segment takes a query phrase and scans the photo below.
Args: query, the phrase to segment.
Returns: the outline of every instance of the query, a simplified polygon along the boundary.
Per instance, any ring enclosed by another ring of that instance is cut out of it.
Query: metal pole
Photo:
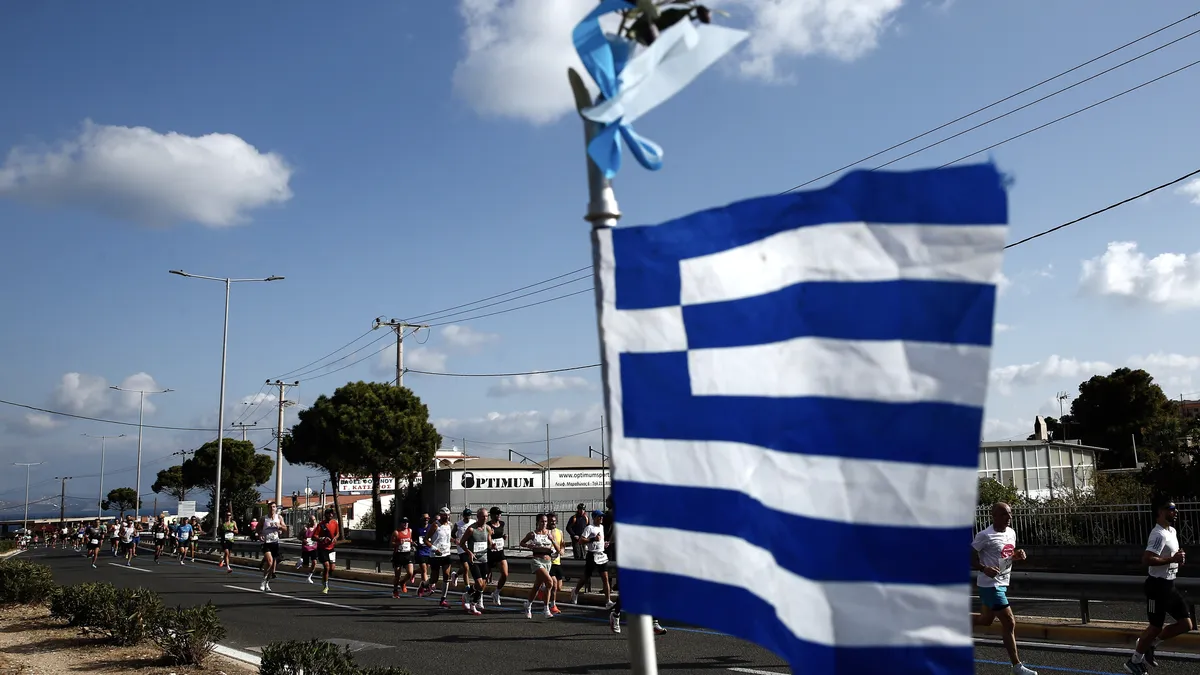
[[[103,518],[103,503],[104,499],[103,490],[103,481],[105,466],[105,440],[102,436],[102,451],[100,475],[100,485],[98,499],[98,518]]]
[[[611,412],[608,408],[610,400],[603,324],[601,320],[603,297],[601,274],[600,234],[603,230],[615,227],[622,216],[611,183],[586,153],[586,147],[602,128],[600,124],[581,117],[584,127],[589,201],[585,218],[591,225],[595,298],[597,310],[597,322],[601,348],[602,382],[605,409],[607,416],[611,421]],[[651,617],[630,613],[629,617],[631,666],[634,675],[658,675],[657,661],[651,621]],[[594,102],[581,77],[574,69],[569,69],[568,74],[577,109],[582,110],[592,106]],[[619,529],[614,522],[614,533]]]
[[[403,386],[402,378],[403,374],[403,325],[395,327],[397,337],[396,350],[396,380],[398,388]]]
[[[137,464],[135,482],[135,520],[140,522],[140,501],[142,450],[144,410],[144,398],[145,392],[139,392],[139,412],[138,433]]]
[[[221,482],[223,451],[224,417],[227,346],[229,311],[231,280],[227,277],[224,281],[225,285],[225,302],[221,368],[219,407],[217,461],[216,477],[213,508],[213,525],[212,532],[214,541],[218,540],[220,528],[216,526],[220,521]]]
[[[36,463],[13,463],[17,466],[24,466],[27,471],[26,481],[25,512],[23,525],[27,535],[29,528],[29,515],[28,517],[29,503],[30,473],[32,466],[36,466],[42,464],[42,462]]]
[[[605,448],[605,438],[604,415],[600,415],[601,450],[602,464],[602,498],[607,504],[608,490],[607,474],[608,468],[607,454]]]
[[[552,505],[552,496],[550,484],[550,425],[546,423],[546,459],[544,481],[545,488],[546,510],[547,513],[553,510]]]
[[[65,481],[73,478],[71,477],[59,477],[61,481],[60,504],[60,518],[59,527],[61,528],[65,520]]]

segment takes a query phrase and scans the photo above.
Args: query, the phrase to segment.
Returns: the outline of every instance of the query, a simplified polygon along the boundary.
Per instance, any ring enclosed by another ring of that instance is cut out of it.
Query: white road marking
[[[1107,647],[1018,640],[1017,645],[1024,648],[1060,651],[1111,654],[1126,656],[1130,653],[1129,647]],[[1200,654],[1175,652],[1156,651],[1157,656],[1181,660],[1200,661]],[[985,644],[991,646],[1003,646],[1002,640],[986,638],[975,638],[976,644]]]
[[[731,667],[727,669],[732,672],[743,673],[750,675],[787,675],[786,673],[782,673],[775,671],[769,671],[745,668]]]
[[[261,657],[252,653],[225,646],[216,643],[213,647],[214,652],[232,659],[256,666],[261,666]]]
[[[115,567],[143,572],[152,572],[151,570],[138,567],[128,566],[118,563],[109,562],[108,564]]]
[[[282,594],[274,592],[264,592],[257,589],[248,588],[229,585],[225,585],[226,588],[257,593],[288,599],[345,609],[356,611],[366,611],[364,608],[327,602],[318,600]]]

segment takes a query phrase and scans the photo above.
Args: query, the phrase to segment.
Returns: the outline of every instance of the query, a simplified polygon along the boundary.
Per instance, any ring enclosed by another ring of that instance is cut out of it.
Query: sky
[[[44,463],[30,469],[30,499],[56,504],[65,472],[68,507],[95,502],[102,435],[128,434],[106,442],[104,489],[134,484],[139,396],[108,389],[174,390],[145,397],[144,414],[144,428],[142,483],[146,501],[156,472],[216,435],[219,403],[224,284],[169,275],[170,269],[223,278],[286,277],[283,281],[231,285],[225,422],[254,423],[247,437],[269,449],[276,412],[268,379],[292,380],[285,428],[316,398],[353,379],[389,382],[395,377],[394,339],[386,329],[370,331],[376,316],[437,324],[404,339],[405,366],[404,381],[425,403],[447,446],[486,456],[545,455],[548,423],[552,455],[579,455],[600,447],[601,397],[598,368],[543,372],[598,363],[582,137],[564,73],[576,60],[568,35],[592,0],[448,0],[331,6],[327,3],[154,5],[8,3],[0,12],[0,223],[4,244],[0,252],[0,399],[60,413],[123,422],[124,426],[0,404],[0,459]],[[846,164],[870,168],[918,150],[889,169],[929,168],[964,157],[1192,63],[1197,38],[1188,38],[974,130],[950,137],[1200,28],[1199,16],[958,123],[867,161],[859,161],[1177,21],[1197,8],[1186,3],[1116,3],[1097,13],[1089,1],[987,3],[945,0],[835,0],[724,0],[717,22],[751,31],[748,41],[635,127],[666,150],[663,170],[648,173],[629,158],[614,184],[626,225],[654,223],[741,199],[831,183]],[[1200,389],[1200,353],[1193,344],[1200,287],[1200,180],[1190,180],[1007,251],[1000,288],[984,439],[1024,438],[1037,414],[1058,416],[1057,392],[1075,393],[1080,381],[1125,365],[1147,368],[1172,398]],[[1010,242],[1058,225],[1197,170],[1200,68],[1189,68],[982,153],[1010,177]],[[18,514],[24,503],[25,470],[10,466],[0,477],[0,517]],[[284,493],[302,489],[316,470],[285,466]],[[452,377],[445,374],[537,373],[503,378]],[[463,307],[468,303],[539,283],[521,292]]]

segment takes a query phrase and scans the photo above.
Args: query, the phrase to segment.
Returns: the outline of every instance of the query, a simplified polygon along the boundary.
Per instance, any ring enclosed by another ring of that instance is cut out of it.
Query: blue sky
[[[266,406],[244,415],[264,380],[291,372],[365,333],[375,316],[409,317],[472,301],[578,269],[590,263],[581,132],[562,73],[573,60],[567,35],[590,1],[448,1],[356,4],[352,10],[311,2],[279,7],[243,4],[150,7],[15,5],[0,10],[0,62],[17,65],[0,71],[0,226],[4,227],[0,398],[52,410],[136,422],[136,401],[105,389],[112,384],[176,389],[147,405],[147,424],[216,427],[222,308],[222,285],[167,275],[172,267],[210,276],[287,276],[284,282],[233,287],[226,418],[274,425]],[[1095,13],[1091,3],[865,1],[849,16],[830,0],[727,0],[728,24],[752,30],[751,41],[636,126],[666,149],[666,167],[650,174],[629,160],[616,185],[626,224],[655,222],[742,198],[782,191],[971,111],[1181,18],[1190,10],[1179,3],[1119,3]],[[1192,228],[1200,212],[1200,184],[1169,190],[1012,250],[1006,259],[985,437],[1024,436],[1035,414],[1057,413],[1053,394],[1119,364],[1145,365],[1174,397],[1200,388],[1193,313],[1200,301],[1200,238]],[[1200,67],[1178,74],[987,153],[1016,180],[1010,192],[1012,241],[1196,170]],[[593,300],[589,292],[489,318],[471,316],[586,289],[583,279],[524,299],[458,316],[405,342],[409,367],[458,373],[525,372],[595,363],[598,359]],[[468,438],[468,449],[499,456],[510,442],[579,433],[600,426],[598,371],[592,370],[505,380],[406,375],[447,437]],[[99,473],[99,443],[80,434],[131,434],[109,444],[107,487],[132,484],[136,430],[0,407],[0,455],[10,462],[35,461],[33,498],[57,493],[56,475]],[[1195,52],[1190,38],[1030,108],[894,164],[891,169],[937,166],[1188,64]],[[295,376],[299,406],[351,379],[390,380],[384,338],[345,360]],[[1199,28],[1199,17],[866,166],[898,156]],[[206,432],[146,430],[142,481],[147,487],[172,453],[206,441]],[[600,435],[589,433],[554,442],[553,454],[584,454]],[[0,473],[0,500],[21,499],[23,474]],[[69,482],[67,494],[92,498],[95,477]],[[305,468],[287,468],[284,490],[303,489]],[[368,344],[376,332],[319,365]],[[318,377],[366,355],[359,365]],[[512,445],[533,455],[543,445]]]

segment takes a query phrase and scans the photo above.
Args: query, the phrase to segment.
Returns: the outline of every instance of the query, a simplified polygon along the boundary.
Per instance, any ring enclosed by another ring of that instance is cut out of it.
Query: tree
[[[101,505],[103,510],[114,510],[119,511],[121,519],[124,518],[126,511],[132,510],[141,508],[141,503],[134,488],[128,487],[120,487],[112,490],[108,493],[107,498]]]
[[[1176,413],[1173,405],[1149,373],[1140,369],[1119,368],[1106,376],[1094,376],[1079,385],[1079,395],[1071,403],[1071,432],[1085,444],[1113,450],[1096,458],[1104,465],[1098,468],[1115,468],[1133,465],[1132,444],[1135,439],[1139,448],[1145,443],[1143,433],[1158,417]]]
[[[978,506],[990,506],[999,502],[1003,502],[1015,507],[1023,502],[1023,498],[1020,492],[1015,486],[1005,485],[990,477],[979,478],[978,485]]]
[[[158,471],[156,481],[151,487],[154,492],[160,494],[165,494],[174,498],[178,501],[186,501],[188,493],[197,487],[184,480],[182,465],[177,465]]]
[[[256,453],[253,442],[224,438],[223,443],[223,457],[221,471],[222,502],[226,510],[232,510],[236,515],[243,514],[259,500],[257,487],[265,483],[271,478],[275,461],[268,455]],[[207,490],[209,494],[208,510],[212,519],[219,514],[213,514],[217,456],[217,440],[207,443],[194,452],[194,456],[182,463],[182,477],[185,483]]]
[[[1193,441],[1200,437],[1200,420],[1164,415],[1151,422],[1143,431],[1143,439],[1139,447],[1139,459],[1145,460],[1141,473],[1141,481],[1152,491],[1154,496],[1177,497],[1191,497],[1200,494],[1200,450]]]
[[[340,521],[337,486],[340,475],[350,473],[372,476],[372,510],[379,539],[392,524],[380,517],[380,475],[388,472],[396,478],[398,488],[401,476],[408,478],[410,486],[416,475],[432,462],[442,438],[429,420],[428,409],[408,388],[359,381],[346,384],[329,396],[319,396],[311,407],[299,413],[299,423],[292,429],[291,440],[283,445],[283,454],[290,463],[302,464],[327,471],[334,486],[334,504]]]

